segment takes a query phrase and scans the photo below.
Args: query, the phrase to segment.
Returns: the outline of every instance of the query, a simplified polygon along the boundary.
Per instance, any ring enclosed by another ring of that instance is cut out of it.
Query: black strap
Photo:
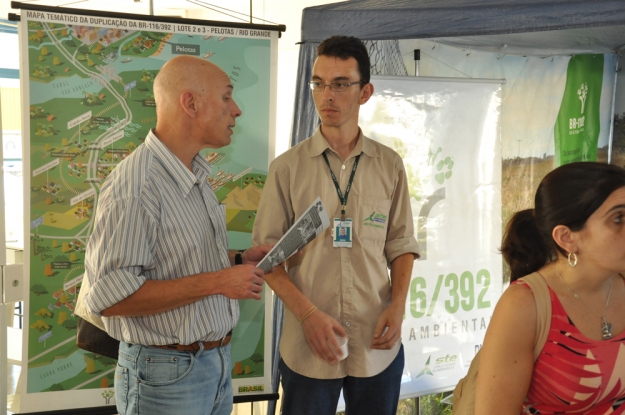
[[[328,165],[331,175],[334,184],[341,204],[341,221],[345,221],[345,211],[347,202],[351,187],[355,174],[359,161],[360,155],[356,156],[350,177],[344,195],[343,194],[340,189],[338,181],[335,176],[333,172],[325,152],[322,154],[327,165]]]
[[[244,250],[239,250],[235,255],[235,265],[239,265],[243,264],[242,253],[243,255]]]

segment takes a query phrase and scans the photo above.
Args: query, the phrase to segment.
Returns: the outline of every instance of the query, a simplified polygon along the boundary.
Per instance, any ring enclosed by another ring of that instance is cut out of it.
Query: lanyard
[[[328,165],[331,175],[334,184],[339,198],[341,203],[341,221],[345,221],[345,212],[347,201],[351,188],[354,177],[359,161],[360,155],[356,156],[350,177],[345,192],[345,196],[341,191],[337,180],[330,166],[327,156],[324,151],[322,154],[327,165]]]

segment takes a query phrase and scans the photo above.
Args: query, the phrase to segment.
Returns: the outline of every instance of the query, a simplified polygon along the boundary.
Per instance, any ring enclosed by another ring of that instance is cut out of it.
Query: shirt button
[[[350,322],[346,322],[345,324],[348,328],[349,327],[351,326]]]
[[[345,164],[344,166],[343,164],[341,168],[344,170],[346,168]]]

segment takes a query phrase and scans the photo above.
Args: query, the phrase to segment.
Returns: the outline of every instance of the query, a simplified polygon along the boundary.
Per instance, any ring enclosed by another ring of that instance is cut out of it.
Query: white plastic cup
[[[338,343],[340,348],[340,352],[336,350],[335,350],[334,346],[330,343],[329,344],[330,348],[335,355],[340,359],[338,360],[344,360],[348,355],[349,354],[348,349],[348,337],[341,336],[337,334],[335,334],[335,338]]]

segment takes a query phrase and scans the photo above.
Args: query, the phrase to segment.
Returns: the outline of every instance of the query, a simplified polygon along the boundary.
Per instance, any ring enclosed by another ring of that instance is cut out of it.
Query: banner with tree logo
[[[555,167],[577,161],[596,161],[600,128],[600,110],[604,64],[603,55],[576,55],[569,60],[566,76],[566,82],[561,104],[554,128]]]
[[[406,358],[401,396],[413,396],[452,389],[465,372],[481,344],[494,307],[502,292],[502,261],[498,249],[501,238],[501,156],[500,141],[501,81],[465,80],[455,78],[393,77],[372,77],[376,92],[369,102],[361,108],[359,121],[364,134],[396,150],[404,160],[408,179],[415,230],[421,250],[421,258],[415,262],[406,307],[402,335]]]
[[[507,54],[503,51],[484,50],[453,46],[430,40],[399,40],[401,50],[421,49],[420,71],[422,76],[505,79],[502,89],[501,132],[503,226],[514,211],[533,207],[534,195],[539,183],[545,175],[559,165],[577,160],[610,162],[625,166],[625,100],[621,90],[615,91],[616,80],[617,54],[557,55],[539,56]],[[411,54],[404,54],[406,67],[414,65]],[[612,111],[616,100],[615,117]],[[614,148],[611,140],[614,135]],[[625,61],[621,58],[621,67]]]

